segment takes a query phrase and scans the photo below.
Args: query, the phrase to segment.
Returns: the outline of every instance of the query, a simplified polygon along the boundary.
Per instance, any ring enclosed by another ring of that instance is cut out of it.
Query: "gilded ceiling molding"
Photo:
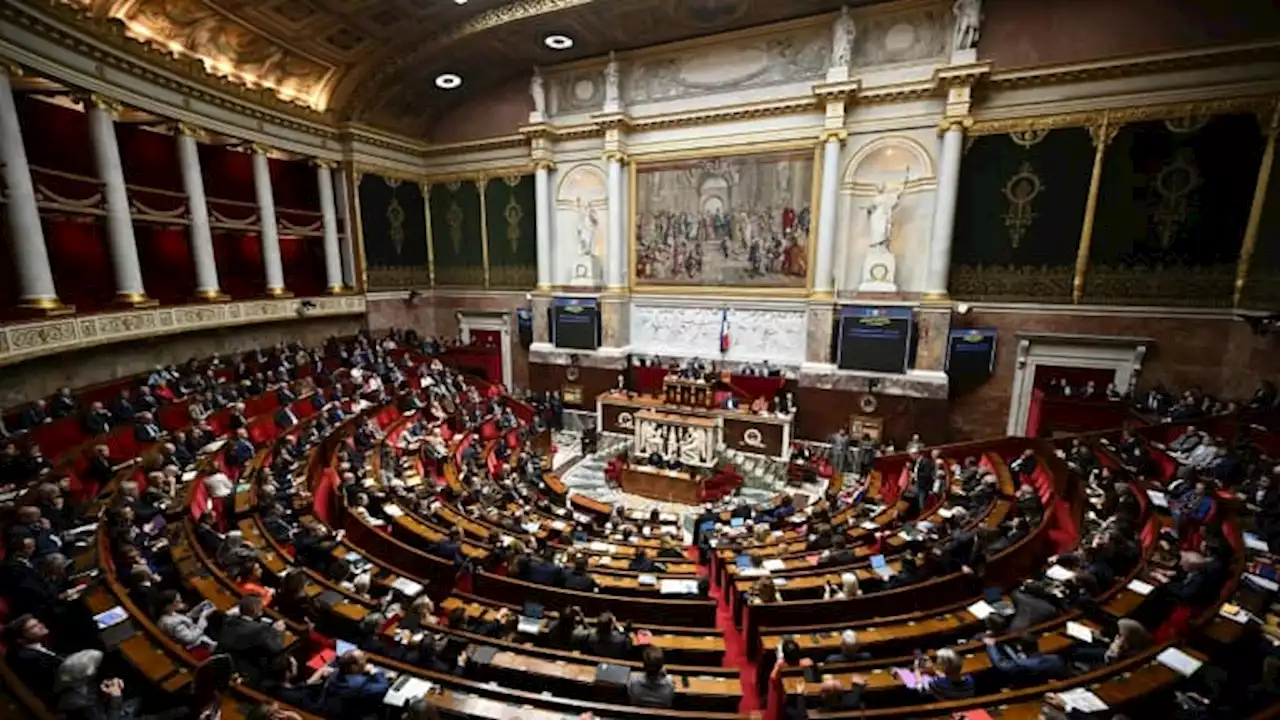
[[[326,139],[336,140],[337,132],[324,121],[326,116],[296,104],[281,101],[272,93],[227,82],[205,72],[202,63],[192,58],[176,58],[128,36],[118,22],[90,14],[56,0],[40,6],[40,11],[48,13],[55,20],[87,32],[92,39],[71,31],[21,5],[28,0],[10,0],[0,4],[0,20],[8,21],[55,44],[159,87],[205,103],[232,111],[245,117]],[[57,71],[41,71],[56,78]]]
[[[995,90],[1003,90],[1061,84],[1085,82],[1225,66],[1280,59],[1280,41],[1263,41],[1253,43],[1153,54],[1062,65],[993,71],[986,79],[984,84]]]
[[[449,173],[427,174],[422,181],[429,184],[443,184],[453,182],[467,182],[486,183],[496,178],[510,177],[530,174],[534,172],[534,164],[531,159],[519,164],[497,167],[490,167]]]
[[[1131,123],[1168,119],[1206,117],[1218,115],[1262,111],[1273,101],[1274,95],[1269,94],[1176,103],[1117,108],[1100,108],[1096,110],[1069,113],[997,119],[975,119],[969,131],[971,135],[1003,134],[1033,130],[1048,130],[1070,127],[1086,127],[1100,124],[1105,118],[1109,125],[1118,126]]]

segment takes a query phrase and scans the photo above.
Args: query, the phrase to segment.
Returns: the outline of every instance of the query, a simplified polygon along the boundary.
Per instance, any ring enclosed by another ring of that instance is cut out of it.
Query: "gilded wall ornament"
[[[1156,178],[1153,188],[1159,197],[1159,203],[1152,217],[1156,225],[1157,232],[1162,245],[1166,249],[1170,247],[1186,220],[1191,193],[1203,183],[1191,151],[1183,149],[1177,156],[1167,161]]]
[[[386,210],[386,218],[388,222],[388,234],[397,256],[402,254],[405,237],[404,222],[406,218],[406,214],[398,199],[393,194]]]
[[[504,212],[504,216],[507,224],[506,231],[510,251],[514,254],[518,251],[521,232],[520,227],[520,223],[524,216],[523,210],[517,202],[515,196],[510,194]]]
[[[1003,193],[1009,204],[1006,213],[1002,216],[1013,247],[1018,247],[1037,216],[1033,208],[1034,201],[1044,188],[1042,182],[1029,161],[1023,161],[1018,172],[1010,177],[1005,185]]]
[[[461,250],[463,229],[465,214],[461,207],[453,200],[446,215],[446,221],[449,229],[449,233],[452,247],[455,255],[459,254]]]
[[[1009,134],[1010,139],[1021,147],[1028,148],[1037,144],[1043,140],[1047,136],[1050,131],[1048,128],[1031,128],[1012,131]]]

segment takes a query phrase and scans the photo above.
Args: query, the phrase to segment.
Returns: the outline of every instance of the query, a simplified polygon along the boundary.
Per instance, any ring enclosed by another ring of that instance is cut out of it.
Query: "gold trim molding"
[[[284,300],[258,300],[212,304],[208,303],[141,309],[76,317],[64,317],[0,326],[0,367],[39,357],[115,343],[175,334],[259,323],[298,320],[298,299]],[[366,311],[366,298],[362,295],[307,297],[315,305],[307,314],[308,318],[364,315]]]
[[[1048,130],[1071,127],[1091,127],[1101,124],[1105,120],[1110,126],[1118,127],[1130,123],[1192,117],[1199,117],[1248,112],[1265,112],[1274,100],[1274,95],[1249,95],[1245,96],[1199,101],[1101,109],[1071,113],[992,119],[975,118],[970,129],[970,135],[1002,134],[1038,130]]]

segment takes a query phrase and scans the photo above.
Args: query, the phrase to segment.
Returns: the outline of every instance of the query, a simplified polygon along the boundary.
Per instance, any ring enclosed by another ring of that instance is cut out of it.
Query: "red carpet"
[[[713,583],[709,590],[709,596],[717,602],[716,624],[724,639],[725,649],[722,663],[723,667],[736,667],[739,671],[743,693],[738,712],[744,714],[761,709],[756,684],[756,664],[748,658],[741,633],[734,624],[732,609],[724,597],[722,588],[718,587]],[[709,568],[705,566],[698,566],[698,573],[703,576],[709,575]],[[691,551],[691,555],[696,558],[696,551]]]

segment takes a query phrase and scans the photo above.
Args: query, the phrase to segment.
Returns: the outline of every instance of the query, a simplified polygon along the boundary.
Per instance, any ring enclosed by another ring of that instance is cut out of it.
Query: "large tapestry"
[[[481,188],[487,182],[467,180],[430,185],[430,208],[435,279],[437,286],[484,287],[484,244]]]
[[[1228,307],[1233,301],[1235,274],[1264,144],[1255,115],[1234,115],[1137,123],[1120,128],[1108,150],[1103,168],[1085,298],[1089,303]]]
[[[977,136],[972,140],[963,157],[949,286],[952,295],[963,300],[1069,302],[1094,153],[1088,131],[1078,127],[1050,131],[1038,130]]]
[[[430,281],[427,251],[427,236],[423,193],[420,185],[416,182],[369,173],[360,175],[358,187],[359,212],[368,277],[368,289],[372,291],[406,289],[429,286]]]
[[[1269,181],[1254,252],[1240,299],[1240,307],[1275,311],[1280,310],[1280,166],[1273,165]]]
[[[805,287],[807,280],[815,162],[811,150],[797,152],[732,156],[640,166],[636,172],[635,245],[635,274],[637,285],[772,287]]]
[[[537,278],[536,211],[533,174],[489,178],[485,192],[485,208],[489,266],[489,286],[496,288],[529,289],[535,287]]]

